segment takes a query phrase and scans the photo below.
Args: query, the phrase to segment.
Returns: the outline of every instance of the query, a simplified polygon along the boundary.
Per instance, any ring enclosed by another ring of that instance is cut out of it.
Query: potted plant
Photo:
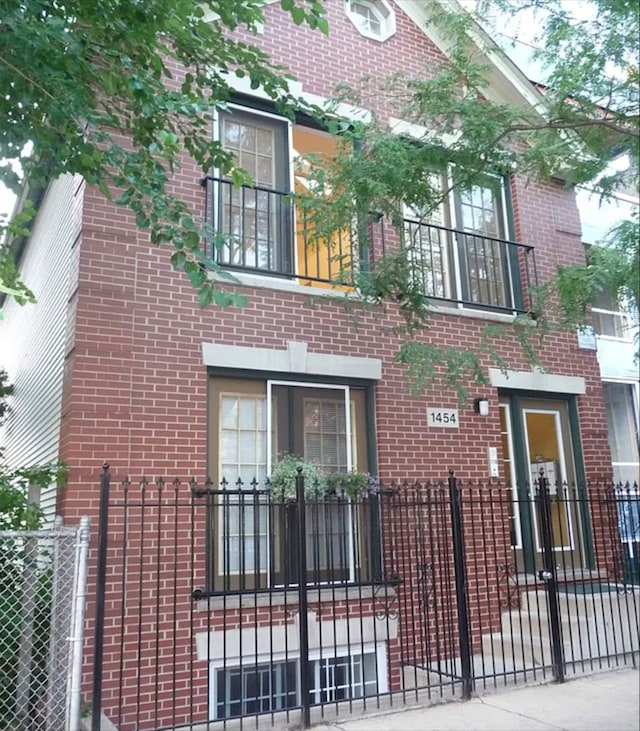
[[[328,483],[331,490],[337,494],[343,494],[355,499],[379,492],[379,482],[376,477],[367,472],[365,473],[353,471],[345,474],[336,474],[328,478]]]
[[[305,458],[292,455],[284,455],[275,466],[269,479],[271,493],[273,501],[296,501],[296,478],[300,471],[304,481],[305,497],[316,500],[322,498],[327,492],[329,486],[326,478],[315,463]]]

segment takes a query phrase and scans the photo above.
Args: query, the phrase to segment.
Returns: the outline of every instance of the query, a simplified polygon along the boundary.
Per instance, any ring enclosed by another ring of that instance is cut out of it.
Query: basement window
[[[396,32],[395,15],[387,0],[346,0],[345,8],[347,16],[362,36],[379,41],[385,41]]]
[[[220,668],[212,665],[212,689],[210,700],[215,720],[223,720],[288,710],[299,705],[298,671],[299,657],[290,657],[284,660],[271,660],[253,665],[250,660],[240,667]],[[359,646],[360,652],[354,651],[353,647],[326,647],[319,650],[320,657],[309,658],[307,673],[310,681],[309,700],[311,704],[331,703],[372,696],[387,692],[387,681],[386,648],[382,642],[376,646],[369,645]]]

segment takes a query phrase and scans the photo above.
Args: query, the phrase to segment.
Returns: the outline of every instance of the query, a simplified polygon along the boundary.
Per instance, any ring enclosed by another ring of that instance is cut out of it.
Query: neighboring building
[[[609,445],[611,450],[613,478],[624,494],[633,498],[619,507],[619,519],[620,531],[625,550],[626,573],[637,581],[640,574],[640,509],[638,502],[640,475],[640,390],[638,353],[640,348],[640,325],[637,312],[631,311],[611,292],[601,291],[591,310],[607,420]],[[618,192],[608,200],[601,200],[597,194],[587,190],[578,190],[577,198],[582,224],[583,240],[586,246],[605,244],[610,231],[622,221],[637,213],[639,203],[638,192],[629,188]]]
[[[510,365],[506,373],[486,362],[490,386],[470,386],[472,399],[461,407],[454,391],[441,385],[414,399],[408,392],[402,367],[393,360],[401,340],[392,331],[400,321],[397,313],[348,312],[332,295],[337,265],[365,267],[409,233],[418,242],[416,267],[435,306],[428,331],[418,336],[442,345],[477,345],[487,324],[507,323],[528,309],[528,288],[549,277],[559,265],[585,261],[575,194],[560,181],[532,183],[517,176],[492,177],[466,194],[453,194],[441,210],[441,225],[407,218],[401,231],[378,219],[361,222],[359,235],[336,234],[331,254],[305,245],[304,224],[296,220],[287,194],[304,184],[303,175],[293,175],[293,156],[332,150],[333,139],[303,118],[289,123],[258,93],[240,85],[228,110],[218,115],[213,132],[255,178],[257,187],[238,190],[213,173],[203,186],[197,168],[186,159],[173,188],[219,230],[244,240],[244,247],[224,246],[216,256],[236,276],[249,301],[245,308],[200,310],[186,278],[170,269],[168,251],[152,247],[130,213],[105,201],[98,191],[68,176],[51,182],[42,198],[32,233],[22,250],[21,271],[38,296],[38,305],[22,308],[8,301],[1,329],[4,359],[15,389],[15,417],[8,423],[9,458],[15,462],[62,458],[70,465],[68,486],[44,495],[43,505],[73,523],[84,514],[97,515],[99,466],[107,459],[115,476],[210,477],[214,485],[263,482],[283,453],[304,454],[329,472],[368,471],[385,480],[445,479],[450,468],[466,481],[493,478],[524,486],[546,468],[548,478],[585,488],[586,482],[612,476],[606,415],[596,350],[581,347],[574,333],[554,333],[543,345],[544,372],[533,370],[511,336],[494,337],[492,344]],[[156,547],[171,565],[197,559],[180,593],[160,594],[162,582],[139,602],[147,610],[167,611],[207,668],[189,676],[172,666],[187,688],[208,684],[199,703],[218,719],[242,713],[250,684],[271,688],[261,710],[286,709],[293,666],[258,651],[264,633],[287,646],[288,609],[255,600],[249,661],[242,654],[242,607],[232,595],[242,588],[256,592],[262,581],[288,585],[285,559],[298,551],[256,518],[247,523],[202,510],[198,529],[185,527],[184,545],[166,548],[160,539],[164,524],[158,514]],[[424,73],[423,58],[441,59],[447,44],[426,28],[424,3],[353,0],[327,3],[331,27],[329,38],[292,24],[276,6],[266,7],[268,22],[256,41],[279,63],[289,66],[298,78],[300,92],[319,102],[329,97],[337,81],[355,82],[364,74]],[[371,581],[379,557],[349,541],[349,550],[330,566],[314,565],[316,585],[358,578],[359,603],[354,610],[349,593],[331,621],[322,619],[322,599],[318,598],[312,694],[343,683],[348,693],[364,695],[374,666],[385,689],[399,687],[401,671],[397,660],[409,640],[393,622],[381,630],[371,606],[364,610],[361,584]],[[515,504],[507,497],[502,513],[482,517],[506,557],[513,548],[519,572],[540,566],[540,544],[523,539],[523,526],[531,533],[537,513],[527,499]],[[564,566],[582,576],[593,530],[588,512],[554,501],[553,541]],[[530,107],[539,98],[525,77],[496,50],[488,94]],[[161,686],[171,674],[156,656],[153,670],[120,672],[111,654],[110,683],[141,699],[140,683]],[[348,542],[341,522],[326,515],[307,537],[311,551],[324,555]],[[214,602],[192,615],[189,583],[196,572]],[[120,523],[110,531],[116,551],[122,551],[123,531],[135,538],[138,526]],[[485,569],[493,588],[474,604],[479,615],[495,591],[496,561]],[[131,626],[122,593],[123,621],[132,637],[142,637],[146,621]],[[160,726],[172,713],[145,697]],[[322,627],[335,638],[323,657]],[[227,656],[227,642],[241,646]],[[140,559],[140,585],[146,576]]]
[[[611,293],[601,292],[592,309],[593,326],[596,334],[598,360],[602,379],[614,478],[617,482],[634,484],[640,480],[639,432],[639,365],[636,355],[638,348],[638,313],[626,311]],[[581,189],[576,196],[581,218],[583,242],[588,246],[605,242],[609,231],[622,221],[629,218],[639,205],[637,192],[620,192],[608,201],[600,201],[598,194]]]

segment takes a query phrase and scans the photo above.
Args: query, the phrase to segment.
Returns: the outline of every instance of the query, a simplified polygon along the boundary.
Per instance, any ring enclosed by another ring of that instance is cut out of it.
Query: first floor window
[[[214,591],[241,591],[276,585],[297,585],[300,576],[299,547],[304,540],[306,547],[306,576],[309,583],[360,581],[372,576],[371,549],[375,519],[375,506],[350,500],[341,493],[308,500],[306,511],[306,532],[301,536],[297,502],[271,499],[267,479],[280,458],[292,454],[312,461],[325,476],[368,471],[368,446],[364,387],[281,381],[212,378],[210,404],[212,423],[210,442],[210,473],[218,489],[210,500],[210,570]]]

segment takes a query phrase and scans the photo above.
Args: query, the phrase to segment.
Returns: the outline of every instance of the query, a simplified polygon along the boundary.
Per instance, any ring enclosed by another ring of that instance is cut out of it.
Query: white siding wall
[[[65,338],[68,315],[68,303],[77,285],[77,250],[81,228],[83,183],[80,178],[64,176],[50,184],[44,196],[20,265],[22,277],[36,295],[37,304],[20,307],[13,300],[7,299],[3,308],[4,318],[0,323],[0,366],[5,368],[14,387],[11,403],[12,412],[5,427],[1,443],[6,447],[6,460],[11,467],[29,466],[55,461],[59,454]],[[49,520],[53,518],[55,507],[55,485],[42,492],[41,504]]]

